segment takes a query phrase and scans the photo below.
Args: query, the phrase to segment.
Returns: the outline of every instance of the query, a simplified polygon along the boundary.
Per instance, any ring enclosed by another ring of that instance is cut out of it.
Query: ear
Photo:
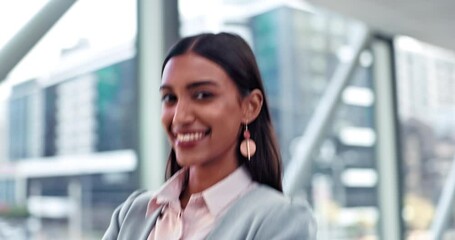
[[[255,90],[251,91],[249,95],[245,97],[242,101],[243,119],[242,119],[244,123],[249,123],[255,120],[258,116],[262,108],[263,100],[263,96],[262,92],[258,89],[253,89]]]

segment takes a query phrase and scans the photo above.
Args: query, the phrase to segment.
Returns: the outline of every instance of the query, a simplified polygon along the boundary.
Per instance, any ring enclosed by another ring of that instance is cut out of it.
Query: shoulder
[[[148,200],[147,198],[151,196],[151,194],[149,191],[143,190],[136,190],[128,196],[128,197],[124,202],[123,204],[125,205],[129,205],[136,204],[139,202],[143,202],[144,200]]]
[[[130,195],[124,202],[121,206],[119,210],[120,219],[124,219],[125,218],[127,214],[131,214],[131,212],[140,212],[145,214],[145,211],[147,207],[148,201],[149,201],[152,194],[148,191],[142,190],[138,190],[130,194]]]
[[[294,217],[303,219],[307,220],[309,219],[313,219],[313,214],[311,209],[308,203],[304,198],[290,197],[283,194],[283,193],[264,185],[259,185],[256,189],[252,191],[250,196],[246,196],[245,199],[248,205],[256,205],[255,210],[264,214],[269,215],[274,215],[275,217],[283,215],[287,218]]]
[[[289,198],[282,193],[265,185],[260,185],[245,195],[232,206],[226,214],[225,221],[222,222],[225,229],[234,229],[243,235],[239,238],[250,239],[315,239],[316,231],[316,222],[309,206],[305,200],[301,199]]]
[[[135,224],[140,221],[143,221],[144,218],[139,216],[144,216],[147,208],[148,202],[152,194],[149,192],[143,190],[139,190],[134,192],[120,205],[115,209],[112,215],[110,223],[103,237],[103,240],[112,239],[119,239],[119,236],[126,230],[131,228],[130,226]]]
[[[261,222],[256,231],[255,238],[257,239],[261,239],[273,236],[273,239],[316,239],[316,222],[311,209],[307,201],[303,198],[291,197],[286,196],[282,193],[265,185],[260,185],[257,189],[252,198],[256,200],[259,204],[260,208],[256,210],[256,214],[260,212],[262,217]]]
[[[268,186],[261,184],[244,197],[241,201],[245,201],[245,204],[257,206],[257,211],[264,211],[261,209],[265,208],[270,210],[281,211],[287,211],[289,210],[312,215],[311,209],[307,201],[303,198],[289,197],[278,191]],[[269,212],[268,210],[264,212]]]

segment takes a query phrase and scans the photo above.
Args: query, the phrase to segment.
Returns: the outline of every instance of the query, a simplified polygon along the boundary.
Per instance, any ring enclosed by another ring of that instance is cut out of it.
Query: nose
[[[193,122],[195,118],[193,111],[193,109],[190,104],[184,101],[179,101],[176,105],[174,110],[173,123],[175,125],[186,125]]]

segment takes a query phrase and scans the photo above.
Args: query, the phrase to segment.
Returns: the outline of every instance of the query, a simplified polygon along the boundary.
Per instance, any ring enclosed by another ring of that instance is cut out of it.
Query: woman
[[[275,138],[262,82],[253,53],[246,42],[237,35],[226,33],[202,34],[182,39],[170,51],[164,61],[162,69],[162,83],[160,90],[162,101],[162,124],[167,133],[172,148],[169,157],[166,172],[166,182],[157,193],[144,192],[132,194],[124,203],[115,210],[109,227],[102,239],[271,239],[315,239],[315,225],[311,213],[305,206],[294,203],[282,195],[281,179],[281,160]]]

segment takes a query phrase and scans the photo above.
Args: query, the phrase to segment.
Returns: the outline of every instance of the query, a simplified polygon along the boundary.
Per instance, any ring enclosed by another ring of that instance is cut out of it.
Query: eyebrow
[[[218,86],[219,85],[215,82],[210,80],[201,80],[203,81],[199,81],[191,83],[186,86],[187,89],[193,89],[202,86],[210,85],[214,86]],[[172,86],[164,84],[160,86],[159,90],[161,91],[167,89],[172,89]]]

